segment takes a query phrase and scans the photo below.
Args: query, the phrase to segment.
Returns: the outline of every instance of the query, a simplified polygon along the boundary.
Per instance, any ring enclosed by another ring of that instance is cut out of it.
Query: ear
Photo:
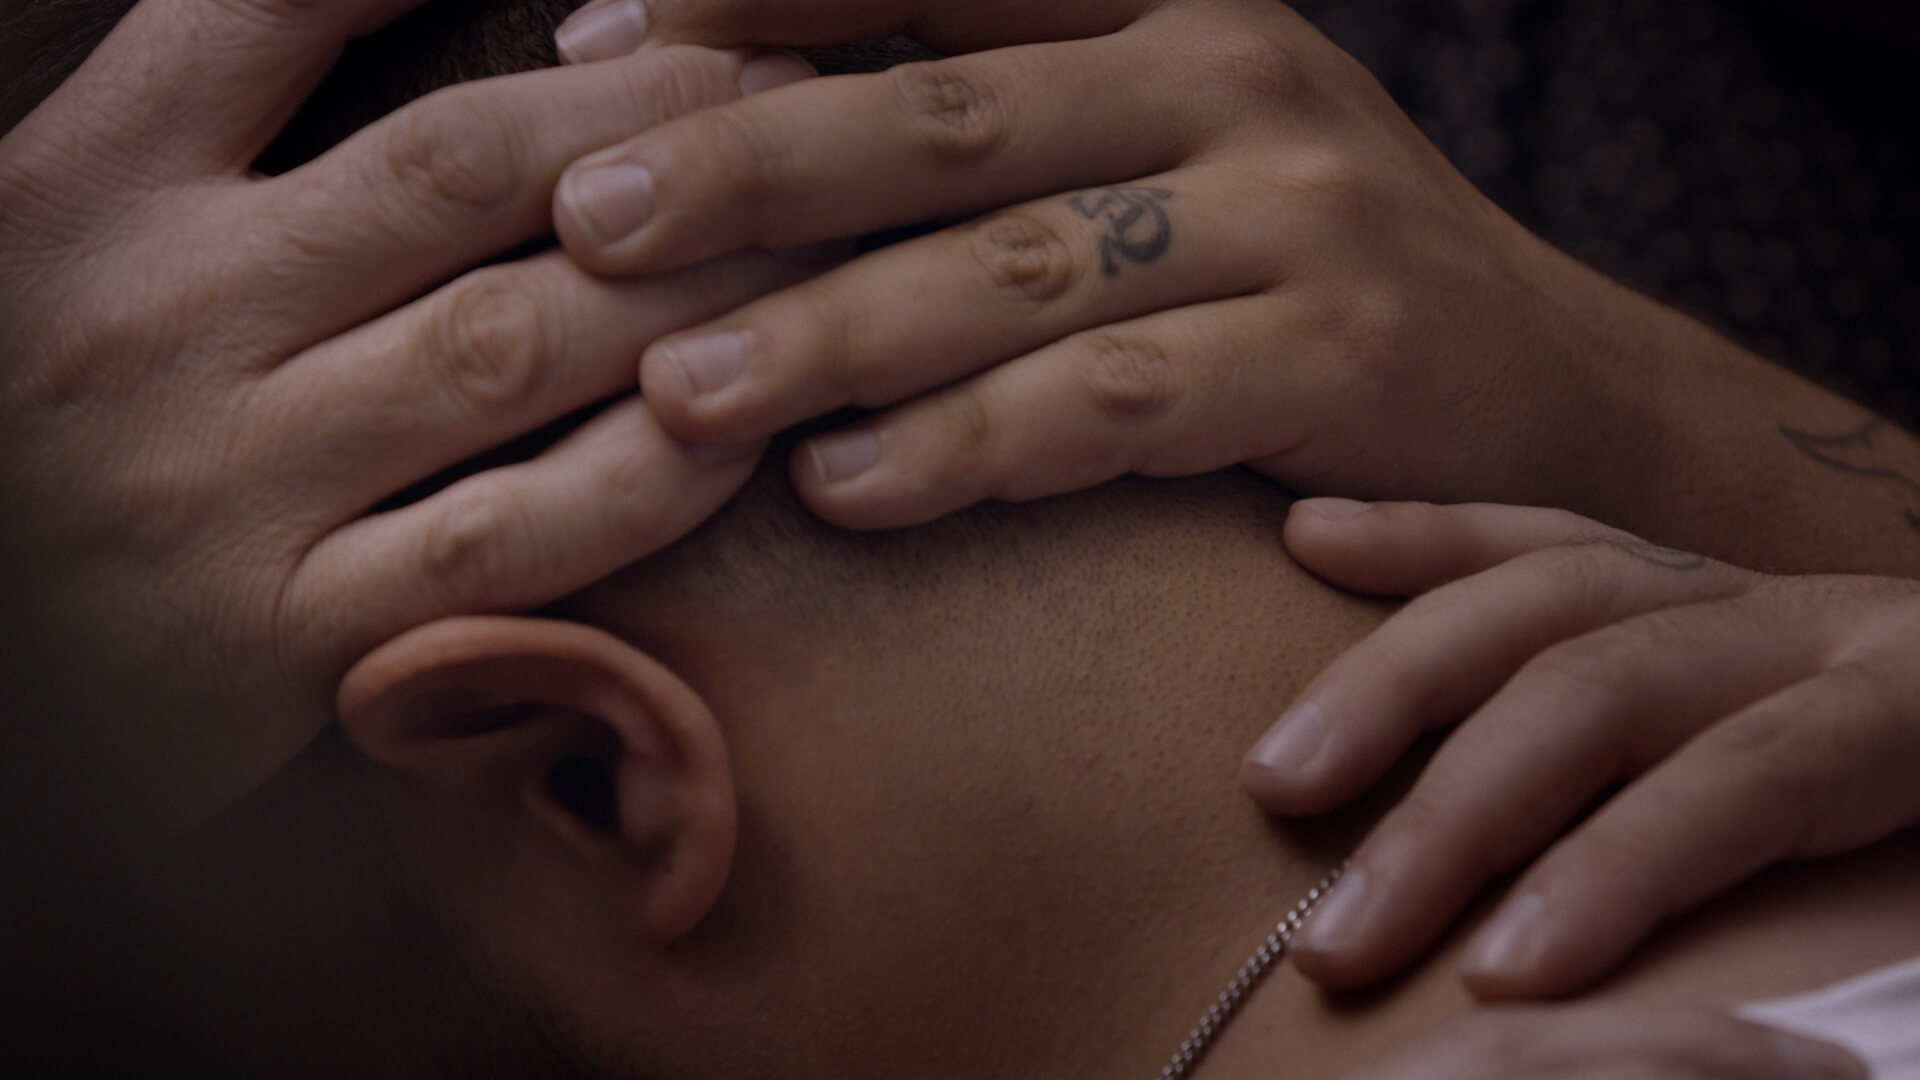
[[[665,945],[692,930],[716,904],[729,876],[737,831],[737,812],[724,740],[706,703],[677,676],[622,640],[580,624],[525,618],[463,618],[443,621],[407,634],[368,656],[345,677],[339,696],[340,721],[353,741],[395,779],[392,813],[433,884],[515,906],[515,920],[529,923],[596,910],[624,926],[608,928],[625,938],[637,929],[652,945]]]

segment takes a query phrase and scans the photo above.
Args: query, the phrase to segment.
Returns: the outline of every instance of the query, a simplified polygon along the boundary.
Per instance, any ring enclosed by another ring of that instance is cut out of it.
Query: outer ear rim
[[[408,632],[367,655],[344,676],[336,698],[339,720],[352,742],[384,769],[403,774],[426,767],[421,750],[477,733],[452,726],[436,731],[408,715],[423,697],[498,668],[503,686],[521,685],[512,669],[530,662],[557,672],[570,667],[595,673],[590,679],[553,681],[551,694],[474,689],[476,709],[517,700],[554,705],[594,717],[612,730],[624,749],[616,773],[623,818],[619,837],[593,837],[589,830],[545,824],[549,832],[582,853],[584,862],[625,868],[608,872],[647,876],[633,910],[638,931],[660,946],[691,932],[718,903],[731,874],[738,829],[738,809],[725,740],[705,700],[674,672],[614,635],[577,623],[518,616],[467,616],[442,620]],[[634,791],[627,786],[664,776],[671,793],[671,812],[639,825],[625,817],[630,806],[654,801],[656,790]],[[656,843],[663,831],[672,837],[668,857],[598,859],[593,847],[630,844],[637,850]]]

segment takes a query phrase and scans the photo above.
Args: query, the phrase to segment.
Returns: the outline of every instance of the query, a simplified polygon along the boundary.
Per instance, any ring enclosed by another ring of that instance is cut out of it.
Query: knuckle
[[[1602,632],[1589,633],[1546,649],[1525,665],[1520,678],[1551,688],[1550,699],[1566,706],[1605,714],[1610,713],[1609,706],[1619,699],[1637,671],[1643,670],[1644,652],[1638,646],[1647,639],[1648,631],[1636,623],[1608,628]]]
[[[1752,789],[1769,798],[1784,797],[1792,805],[1821,806],[1828,778],[1823,776],[1822,764],[1833,760],[1838,746],[1848,741],[1844,726],[1822,718],[1804,716],[1786,717],[1772,716],[1751,722],[1726,724],[1717,732],[1719,749],[1741,763]],[[1829,680],[1845,669],[1828,672]]]
[[[450,399],[476,416],[517,407],[536,395],[546,371],[549,352],[543,307],[527,288],[498,271],[482,271],[451,287],[447,297],[427,323],[418,356],[432,367]]]
[[[407,197],[423,207],[449,208],[458,213],[477,214],[498,211],[512,202],[521,189],[519,132],[504,112],[469,92],[457,88],[436,93],[394,116],[385,142],[385,168]]]
[[[1620,567],[1617,554],[1605,541],[1596,540],[1572,544],[1522,557],[1520,561],[1538,573],[1546,590],[1559,597],[1570,615],[1591,620],[1613,610],[1620,585]]]
[[[831,389],[836,399],[869,408],[886,402],[886,388],[872,386],[885,368],[883,362],[874,352],[875,331],[857,293],[818,285],[795,291],[793,315],[802,329],[792,340],[805,343],[803,351],[791,356],[789,377],[799,376]]]
[[[727,188],[728,204],[757,223],[763,213],[774,212],[773,200],[780,192],[784,179],[795,171],[794,145],[749,101],[737,105],[718,108],[700,114],[704,128],[695,140],[678,146],[677,153],[683,160],[689,155],[710,156],[715,164],[711,179]]]
[[[1388,187],[1396,178],[1382,175],[1353,146],[1324,144],[1298,147],[1289,156],[1283,168],[1273,171],[1265,182],[1282,195],[1312,212],[1312,219],[1318,222],[1325,236],[1349,236],[1362,232],[1371,233],[1398,222],[1399,206]]]
[[[975,75],[950,62],[935,61],[903,65],[892,70],[889,75],[908,120],[911,136],[932,158],[948,161],[971,161],[989,157],[1004,146],[1010,133],[1003,103],[990,86]]]
[[[1452,775],[1438,774],[1415,786],[1391,812],[1392,834],[1403,851],[1445,852],[1453,872],[1477,883],[1509,869],[1513,839],[1508,830],[1492,827],[1475,817],[1460,797],[1461,790],[1470,789],[1473,779],[1461,777],[1456,769]]]
[[[1204,69],[1222,84],[1264,102],[1282,102],[1292,107],[1318,93],[1318,82],[1308,71],[1295,50],[1272,38],[1253,33],[1221,34],[1207,43]]]
[[[625,70],[632,116],[670,118],[689,114],[706,107],[723,103],[740,97],[737,82],[723,77],[721,55],[710,50],[687,46],[672,46],[639,54]]]
[[[443,495],[450,503],[429,527],[423,543],[421,570],[425,584],[448,610],[461,610],[482,602],[511,582],[515,572],[510,559],[511,539],[523,532],[524,515],[517,503],[504,492],[471,485],[452,489]]]
[[[1081,377],[1086,396],[1099,413],[1114,420],[1137,423],[1155,420],[1167,414],[1182,396],[1175,361],[1159,343],[1137,336],[1109,331],[1096,331],[1083,336],[1080,343],[1083,354]]]
[[[977,388],[969,383],[956,388],[947,404],[947,439],[955,452],[946,458],[950,461],[972,460],[972,452],[982,450],[992,443],[996,430],[992,409]]]
[[[1059,299],[1069,291],[1080,275],[1072,249],[1057,231],[1032,215],[1017,213],[999,216],[967,230],[968,249],[998,293],[1029,304],[1042,304]]]

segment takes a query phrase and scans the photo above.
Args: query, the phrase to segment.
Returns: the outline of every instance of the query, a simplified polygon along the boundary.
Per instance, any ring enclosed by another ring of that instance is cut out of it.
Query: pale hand
[[[1371,785],[1424,732],[1456,726],[1408,795],[1375,828],[1295,944],[1299,968],[1325,984],[1356,985],[1386,977],[1419,957],[1492,878],[1530,865],[1468,950],[1463,971],[1470,987],[1486,998],[1562,995],[1605,975],[1657,926],[1774,863],[1854,850],[1920,822],[1920,582],[1890,578],[1762,575],[1655,545],[1561,511],[1481,505],[1450,507],[1315,500],[1297,504],[1286,526],[1288,548],[1305,567],[1339,587],[1370,595],[1417,598],[1318,676],[1248,761],[1245,779],[1264,807],[1287,816],[1319,813],[1345,803]]]
[[[480,472],[422,501],[376,513],[383,502],[468,457],[633,387],[633,360],[652,339],[802,276],[768,256],[742,256],[661,277],[617,283],[596,280],[556,253],[459,274],[546,231],[553,184],[570,159],[680,114],[805,74],[791,58],[747,70],[748,54],[688,48],[456,88],[420,101],[297,171],[267,180],[249,169],[347,41],[408,5],[387,0],[147,0],[132,11],[78,73],[0,142],[0,446],[7,683],[0,708],[18,734],[55,732],[152,831],[168,832],[263,780],[328,720],[335,681],[362,654],[400,631],[451,613],[521,609],[554,600],[682,534],[725,500],[752,470],[757,446],[696,456],[666,436],[634,400],[613,407],[532,462]]]

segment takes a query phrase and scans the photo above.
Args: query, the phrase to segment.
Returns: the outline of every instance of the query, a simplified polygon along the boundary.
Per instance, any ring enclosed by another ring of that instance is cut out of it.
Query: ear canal
[[[611,836],[621,831],[620,811],[615,768],[608,763],[586,755],[571,754],[562,757],[549,768],[546,779],[546,792],[555,804],[595,831]]]

